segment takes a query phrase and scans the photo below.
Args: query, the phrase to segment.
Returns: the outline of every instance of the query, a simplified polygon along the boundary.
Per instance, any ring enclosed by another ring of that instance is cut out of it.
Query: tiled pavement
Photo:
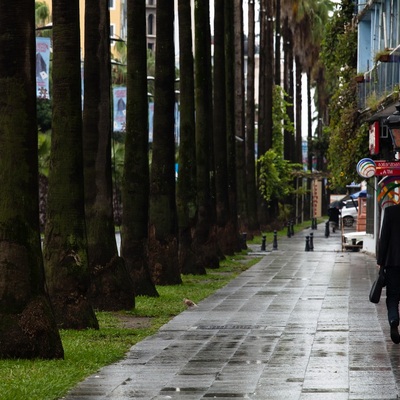
[[[319,225],[317,230],[307,230],[279,240],[277,250],[271,250],[271,244],[267,244],[267,252],[254,248],[254,254],[262,256],[262,260],[210,297],[199,303],[199,307],[183,312],[161,328],[159,332],[132,347],[125,359],[102,369],[73,389],[65,399],[74,400],[180,399],[184,400],[213,399],[335,400],[398,399],[400,379],[400,346],[391,342],[386,318],[385,293],[377,306],[368,301],[369,290],[376,273],[375,258],[361,252],[341,252],[340,232],[325,238],[323,225]],[[314,236],[314,251],[305,251],[305,238],[311,231]]]

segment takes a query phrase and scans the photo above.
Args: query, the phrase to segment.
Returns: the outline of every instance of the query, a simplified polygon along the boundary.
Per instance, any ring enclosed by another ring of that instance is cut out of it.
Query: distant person
[[[399,324],[400,281],[400,204],[385,208],[379,241],[377,263],[380,268],[384,268],[386,281],[386,301],[391,340],[396,344],[400,344],[400,337],[398,328]]]
[[[339,219],[340,211],[338,206],[334,206],[336,207],[330,207],[328,211],[328,213],[330,225],[332,225],[332,231],[335,232],[339,225]]]

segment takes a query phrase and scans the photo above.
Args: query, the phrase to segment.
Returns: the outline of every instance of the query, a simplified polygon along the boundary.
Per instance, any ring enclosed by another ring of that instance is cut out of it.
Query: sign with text
[[[398,161],[393,161],[377,160],[375,161],[376,167],[376,171],[375,175],[380,176],[391,176],[400,175],[400,162]]]

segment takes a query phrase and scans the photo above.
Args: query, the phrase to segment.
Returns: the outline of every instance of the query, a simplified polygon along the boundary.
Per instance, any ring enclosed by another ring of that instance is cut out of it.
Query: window
[[[109,9],[115,9],[115,0],[109,0]]]
[[[154,15],[152,14],[151,13],[148,17],[148,35],[153,35],[154,33],[153,25],[154,23]]]
[[[115,26],[114,24],[110,24],[110,38],[116,37],[115,36]],[[115,45],[115,41],[113,40],[111,40],[111,45]]]

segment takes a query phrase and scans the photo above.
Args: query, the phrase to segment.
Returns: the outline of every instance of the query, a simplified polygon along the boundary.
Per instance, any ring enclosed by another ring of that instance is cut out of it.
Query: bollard
[[[329,230],[329,221],[327,221],[325,225],[325,237],[328,238],[330,233]]]
[[[290,222],[288,222],[287,225],[287,237],[289,238],[291,237],[291,233]]]
[[[266,251],[266,237],[264,234],[262,237],[261,251]]]
[[[316,219],[312,218],[311,227],[312,230],[316,229],[315,228],[315,220]]]
[[[310,237],[308,236],[306,236],[306,238],[305,251],[310,251],[310,242],[309,244]]]
[[[314,225],[316,231],[317,229],[317,218],[314,218]]]
[[[291,237],[292,236],[294,236],[294,223],[292,219],[290,222]]]
[[[247,249],[247,234],[248,233],[244,232],[242,234],[242,249]]]
[[[278,248],[277,236],[277,232],[278,231],[274,230],[273,243],[273,250],[277,250]]]
[[[313,238],[313,234],[311,231],[310,235],[309,244],[310,251],[313,251],[314,249]]]

